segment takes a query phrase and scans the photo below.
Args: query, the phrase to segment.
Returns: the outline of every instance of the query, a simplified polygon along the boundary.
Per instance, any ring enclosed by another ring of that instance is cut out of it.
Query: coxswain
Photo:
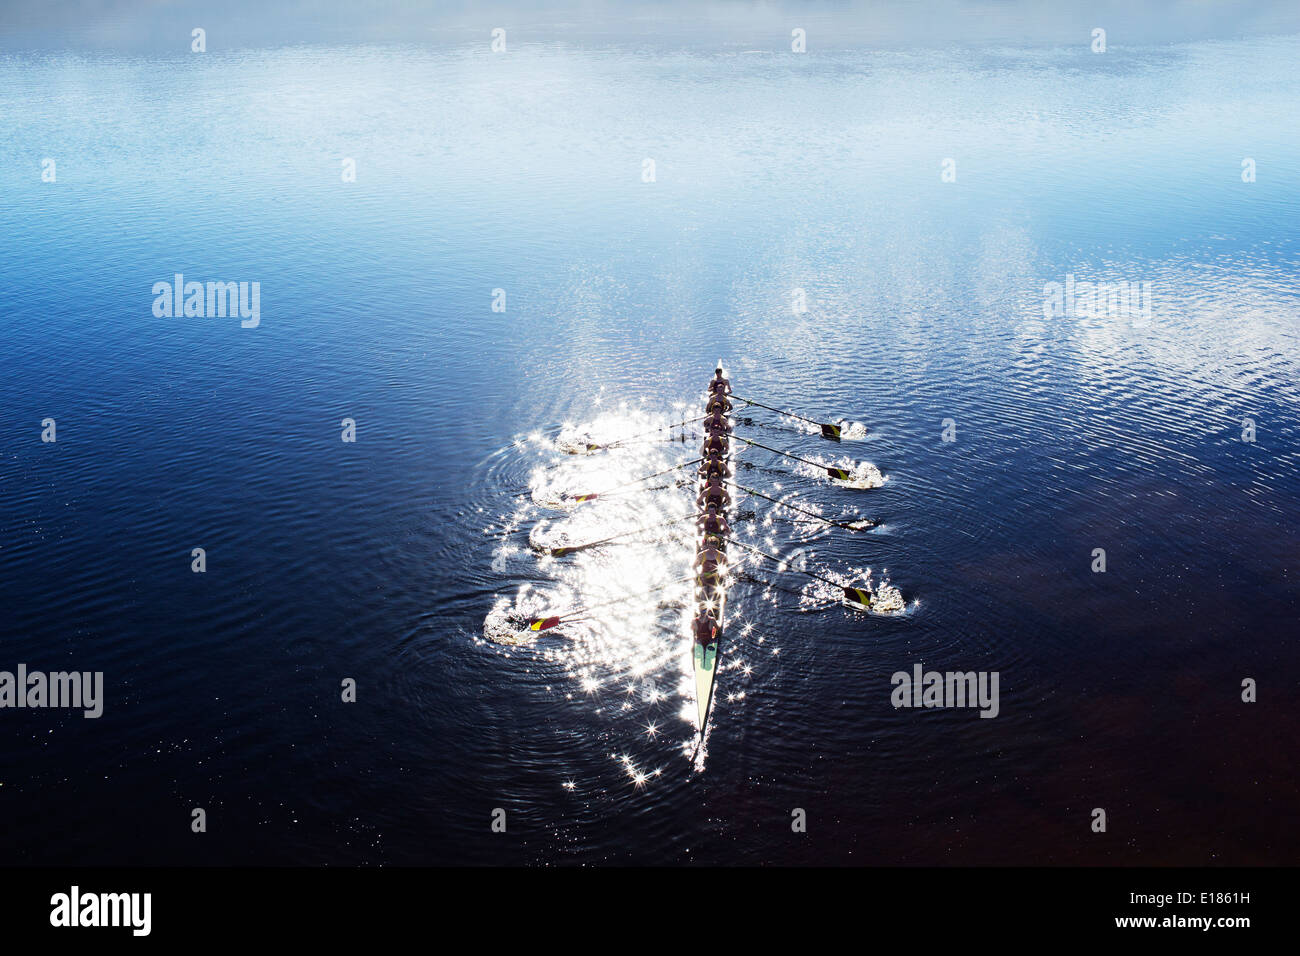
[[[729,380],[725,378],[721,364],[715,370],[715,376],[709,383],[708,390],[711,395],[721,392],[724,396],[731,393],[731,388]]]
[[[718,624],[713,608],[708,608],[695,616],[692,626],[696,641],[704,647],[713,642],[717,639],[718,629]]]

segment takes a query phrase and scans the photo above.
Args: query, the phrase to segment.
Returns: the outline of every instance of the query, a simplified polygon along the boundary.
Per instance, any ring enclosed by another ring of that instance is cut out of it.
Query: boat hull
[[[702,645],[697,641],[693,641],[693,664],[696,691],[698,723],[702,733],[707,717],[715,681],[718,659],[719,643],[715,641],[707,645]]]
[[[718,626],[713,640],[703,645],[691,634],[692,666],[694,675],[697,707],[698,728],[700,735],[704,733],[714,691],[720,655],[720,645],[725,627],[726,573],[724,568],[719,576],[720,582],[713,599]],[[705,593],[696,585],[696,617],[706,608]],[[702,534],[697,550],[703,550],[704,538]],[[726,454],[725,459],[729,462],[730,456]],[[722,367],[719,360],[718,368]]]

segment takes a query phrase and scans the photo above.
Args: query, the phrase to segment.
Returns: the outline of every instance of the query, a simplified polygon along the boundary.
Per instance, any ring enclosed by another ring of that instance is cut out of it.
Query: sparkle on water
[[[670,469],[694,457],[696,436],[680,439],[693,405],[682,402],[657,414],[623,404],[613,409],[607,398],[591,421],[564,423],[557,432],[535,431],[512,442],[518,452],[535,457],[526,494],[514,499],[512,511],[484,531],[498,539],[493,566],[504,569],[508,558],[519,555],[523,538],[534,549],[540,581],[525,581],[498,598],[484,621],[484,638],[501,646],[526,647],[541,662],[560,669],[566,678],[547,689],[563,700],[585,700],[599,713],[627,716],[636,723],[628,730],[645,744],[677,742],[696,770],[703,770],[709,728],[698,728],[688,626],[695,611],[690,575],[697,530],[685,516],[694,511],[694,469],[687,467],[641,483],[634,479]],[[875,593],[874,613],[902,612],[902,596],[885,582],[873,588],[870,569],[841,571],[819,567],[809,544],[828,534],[824,507],[776,481],[758,491],[811,513],[803,514],[742,493],[737,496],[764,506],[732,527],[735,538],[780,558],[779,565],[743,549],[731,549],[727,574],[730,584],[743,577],[756,601],[737,601],[737,588],[729,586],[725,617],[729,640],[724,643],[710,725],[716,711],[744,701],[758,668],[745,656],[766,642],[745,611],[763,603],[778,604],[773,581],[791,569],[810,571]],[[824,611],[844,602],[842,592],[825,582],[809,579],[799,593],[799,612]],[[846,460],[834,463],[852,473],[847,487],[878,487],[884,479],[874,465]],[[639,790],[664,771],[644,769],[630,754],[616,756],[632,785]],[[667,729],[665,705],[675,698],[685,740]],[[562,625],[539,632],[528,628],[530,619],[564,617]],[[618,540],[558,557],[548,549],[589,545],[618,535]],[[825,473],[802,465],[796,472],[824,479]],[[598,498],[579,504],[573,497],[594,492]],[[768,644],[764,657],[777,657],[781,647]],[[737,461],[747,450],[743,445],[732,449]]]

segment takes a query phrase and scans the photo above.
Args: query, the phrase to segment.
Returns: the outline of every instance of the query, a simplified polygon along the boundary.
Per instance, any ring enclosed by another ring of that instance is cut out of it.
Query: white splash
[[[845,420],[841,422],[841,440],[860,441],[865,439],[868,433],[868,429],[866,425],[860,422]]]

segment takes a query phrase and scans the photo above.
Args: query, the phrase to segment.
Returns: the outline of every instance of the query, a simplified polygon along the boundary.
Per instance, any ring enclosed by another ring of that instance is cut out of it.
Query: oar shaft
[[[842,425],[822,422],[782,409],[736,395],[736,399],[749,405],[758,407],[773,411],[780,415],[818,426],[823,438],[839,443],[842,438]]]
[[[693,575],[670,581],[644,591],[624,596],[605,602],[572,611],[565,614],[534,618],[530,622],[530,627],[534,630],[545,630],[563,623],[572,623],[584,617],[594,611],[649,595],[673,586],[684,581],[693,580]]]
[[[706,415],[665,426],[661,426],[653,430],[633,435],[603,445],[595,446],[601,449],[607,449],[650,435],[666,430],[670,430],[675,428],[702,421],[708,416]]]
[[[696,517],[696,513],[691,514],[616,534],[599,540],[579,545],[557,547],[548,549],[552,555],[561,555],[597,547],[620,539],[649,531],[656,530]]]
[[[783,559],[740,541],[731,536],[726,536],[726,540],[778,564],[789,566],[789,561]],[[794,571],[842,589],[843,585],[824,576],[799,568],[789,567]]]
[[[822,426],[821,422],[781,409],[737,395],[733,395],[734,398],[747,404],[752,405],[776,412],[779,414],[815,425]]]
[[[764,494],[744,486],[731,482],[732,486],[743,492],[769,501],[778,505],[819,520],[824,523],[837,526],[842,523],[833,521],[806,509],[801,508],[779,499]]]
[[[684,462],[661,471],[614,486],[607,490],[589,495],[579,495],[570,497],[580,498],[608,496],[612,493],[673,472],[701,462],[705,459],[701,457]]]
[[[698,458],[678,464],[667,469],[643,477],[616,487],[626,487],[636,484],[680,470],[703,461],[703,457]]]
[[[800,457],[773,447],[738,436],[731,436],[749,445],[763,449],[791,459],[823,470],[827,470],[827,466]]]
[[[827,525],[851,531],[861,531],[878,523],[869,519],[859,519],[853,523],[829,519],[816,513],[791,504],[787,501],[769,496],[744,486],[731,482],[732,486],[747,494],[765,499],[787,509],[800,513]]]

